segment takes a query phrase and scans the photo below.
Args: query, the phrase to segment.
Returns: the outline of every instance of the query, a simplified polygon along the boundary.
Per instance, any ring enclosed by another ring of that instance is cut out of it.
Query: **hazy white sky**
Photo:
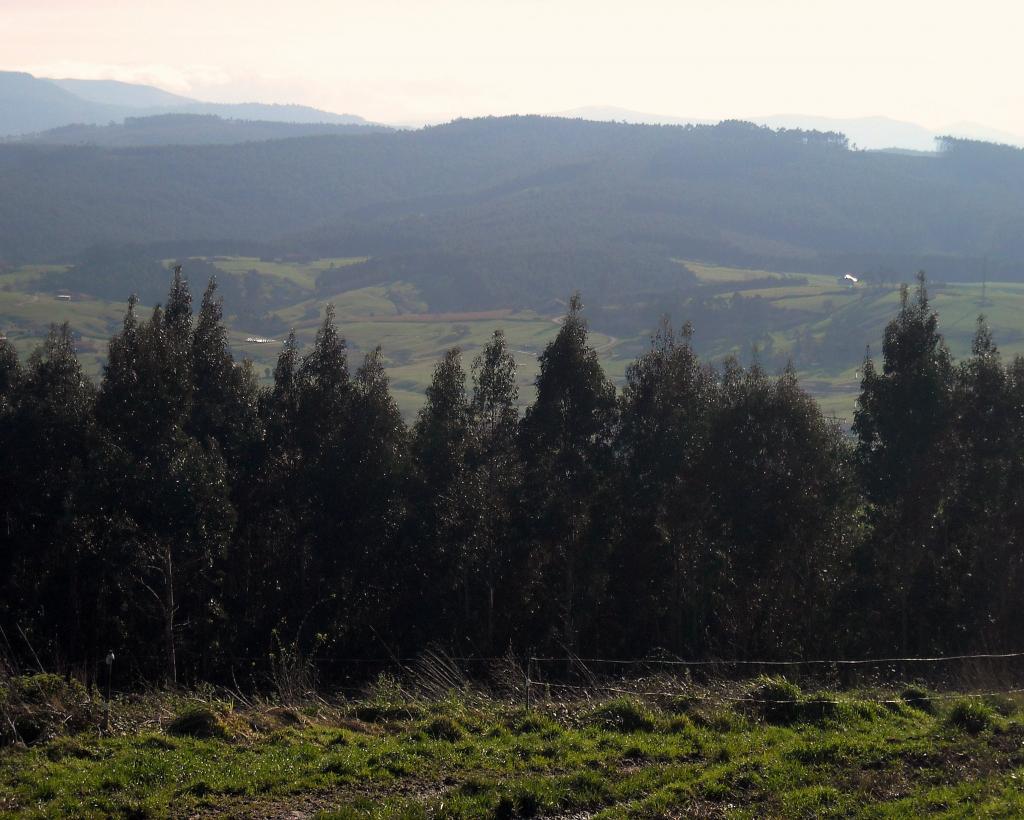
[[[711,119],[795,112],[828,116],[888,115],[936,128],[966,119],[1024,134],[1024,48],[1024,4],[1016,0],[974,0],[970,2],[899,0],[612,0],[137,0],[0,0],[0,68],[30,71],[38,76],[118,79],[154,85],[212,101],[298,102],[384,121],[416,121],[493,113],[551,112],[587,105],[610,105],[663,114]]]

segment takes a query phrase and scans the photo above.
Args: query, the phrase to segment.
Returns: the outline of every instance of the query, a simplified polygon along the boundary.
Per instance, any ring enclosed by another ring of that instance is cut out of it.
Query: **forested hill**
[[[432,306],[473,302],[473,306],[533,298],[545,281],[561,297],[569,284],[602,299],[613,285],[656,292],[673,286],[672,257],[774,269],[835,273],[851,269],[900,275],[923,266],[937,279],[978,278],[985,258],[989,275],[1012,280],[1024,272],[1024,152],[981,143],[951,142],[936,158],[849,150],[842,135],[765,129],[738,122],[689,127],[631,125],[536,117],[513,117],[461,121],[420,131],[302,138],[239,145],[112,148],[11,144],[0,146],[0,261],[60,261],[102,242],[174,243],[174,254],[185,254],[196,240],[259,242],[274,252],[370,257],[385,277],[443,284]],[[601,259],[598,283],[587,278]]]
[[[151,86],[111,81],[83,80],[50,80],[22,72],[0,71],[0,137],[14,137],[74,124],[105,125],[125,118],[171,114],[196,114],[215,115],[234,119],[300,123],[367,124],[363,118],[349,114],[337,114],[301,105],[248,103],[210,103],[173,94]]]
[[[109,147],[122,147],[168,145],[221,145],[319,135],[365,134],[388,129],[370,124],[279,122],[255,120],[227,119],[211,114],[165,114],[143,117],[126,117],[123,122],[100,125],[75,124],[56,128],[25,138],[27,142],[57,145],[91,145]]]

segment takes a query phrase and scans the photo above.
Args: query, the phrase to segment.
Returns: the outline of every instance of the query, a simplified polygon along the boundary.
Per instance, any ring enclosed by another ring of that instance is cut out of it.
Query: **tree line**
[[[776,377],[732,359],[715,368],[694,353],[691,329],[664,321],[618,391],[603,371],[575,296],[555,337],[541,354],[534,402],[520,414],[515,361],[500,330],[468,364],[455,348],[438,362],[420,414],[407,427],[391,395],[380,349],[352,364],[331,307],[306,353],[289,336],[267,388],[231,354],[214,281],[194,314],[188,283],[176,272],[166,303],[141,318],[132,299],[97,386],[81,372],[68,325],[57,327],[23,365],[8,342],[0,341],[0,647],[10,664],[68,670],[94,678],[109,648],[141,679],[185,682],[263,673],[281,652],[314,659],[414,654],[432,646],[483,656],[530,650],[626,658],[662,650],[691,658],[796,658],[1020,648],[1024,510],[1024,358],[1004,363],[981,318],[971,358],[955,364],[942,339],[922,276],[886,329],[880,367],[867,357],[852,434],[825,416],[789,367]]]

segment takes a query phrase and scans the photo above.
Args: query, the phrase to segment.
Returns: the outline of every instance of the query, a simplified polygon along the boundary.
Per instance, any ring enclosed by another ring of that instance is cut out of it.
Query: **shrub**
[[[863,709],[864,705],[857,701],[851,701],[839,702],[831,692],[816,692],[798,699],[797,712],[795,719],[812,723],[818,723],[839,718],[850,719],[854,716],[867,719],[872,717],[869,709]]]
[[[783,798],[784,813],[788,816],[811,817],[826,815],[839,814],[838,810],[843,807],[844,799],[843,793],[831,785],[816,785],[796,789],[785,794]]]
[[[356,705],[352,713],[357,719],[369,723],[383,723],[397,721],[422,719],[426,714],[423,708],[410,700],[396,679],[386,674],[381,674],[369,689],[367,699]]]
[[[495,813],[496,818],[506,816],[506,811],[511,810],[510,817],[521,818],[532,818],[539,814],[543,802],[538,794],[528,786],[524,785],[520,787],[511,799],[503,798],[499,803]]]
[[[429,737],[434,740],[440,740],[452,742],[458,741],[464,737],[464,732],[461,726],[451,718],[446,716],[438,716],[426,723],[422,728],[423,732]]]
[[[70,738],[58,738],[47,746],[45,752],[48,759],[54,762],[58,762],[65,759],[84,759],[95,758],[100,755],[96,749]]]
[[[277,706],[266,711],[267,716],[273,719],[282,725],[300,725],[303,721],[302,715],[292,708]]]
[[[607,777],[600,773],[592,771],[583,771],[572,777],[566,785],[572,793],[573,799],[576,804],[596,806],[609,802],[611,796],[609,784]],[[630,756],[634,759],[641,759],[639,755]]]
[[[900,694],[900,699],[909,706],[925,713],[932,714],[935,712],[935,705],[928,690],[923,687],[916,685],[908,685]]]
[[[671,734],[687,734],[694,730],[694,723],[688,715],[684,714],[678,715],[679,714],[670,716],[662,725],[662,731]]]
[[[619,698],[601,705],[591,714],[591,721],[602,728],[613,731],[626,732],[649,731],[653,730],[655,723],[654,714],[647,705],[640,701],[629,698]]]
[[[65,678],[54,674],[43,673],[38,674],[14,677],[9,680],[6,688],[11,701],[39,705],[56,701],[78,700],[88,697],[84,687],[78,680]]]
[[[1018,710],[1018,704],[1012,697],[1005,695],[993,694],[985,697],[983,702],[993,711],[997,714],[1003,717],[1012,717]]]
[[[47,740],[59,735],[74,734],[98,724],[102,713],[102,703],[91,697],[79,681],[50,674],[11,677],[0,685],[0,745],[19,741],[33,743]]]
[[[693,712],[691,718],[695,725],[721,733],[727,733],[739,730],[743,723],[743,718],[732,711],[718,707]]]
[[[761,676],[747,694],[756,712],[769,723],[782,724],[792,723],[798,719],[800,710],[801,692],[798,686],[782,677]]]
[[[993,714],[990,708],[979,700],[966,698],[957,701],[952,705],[946,717],[946,724],[952,727],[966,731],[971,734],[976,734],[990,727],[993,722]]]
[[[189,737],[202,739],[217,738],[225,738],[227,734],[226,728],[216,713],[206,705],[194,705],[187,708],[178,714],[167,726],[165,731],[172,736]]]
[[[557,723],[547,716],[538,712],[520,711],[508,717],[505,722],[506,727],[515,734],[537,734],[546,739],[550,739],[561,733],[561,728]]]

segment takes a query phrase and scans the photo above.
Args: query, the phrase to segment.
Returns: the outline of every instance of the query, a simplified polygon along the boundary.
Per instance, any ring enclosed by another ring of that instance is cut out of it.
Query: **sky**
[[[838,117],[881,115],[916,122],[932,129],[966,121],[1024,134],[1024,51],[1017,42],[1024,27],[1024,4],[1013,0],[963,2],[903,0],[629,0],[201,0],[0,0],[0,69],[29,71],[37,76],[112,79],[153,84],[170,91],[214,102],[295,102],[384,122],[416,123],[487,114],[548,113],[596,104],[688,118],[714,119],[796,113]]]

